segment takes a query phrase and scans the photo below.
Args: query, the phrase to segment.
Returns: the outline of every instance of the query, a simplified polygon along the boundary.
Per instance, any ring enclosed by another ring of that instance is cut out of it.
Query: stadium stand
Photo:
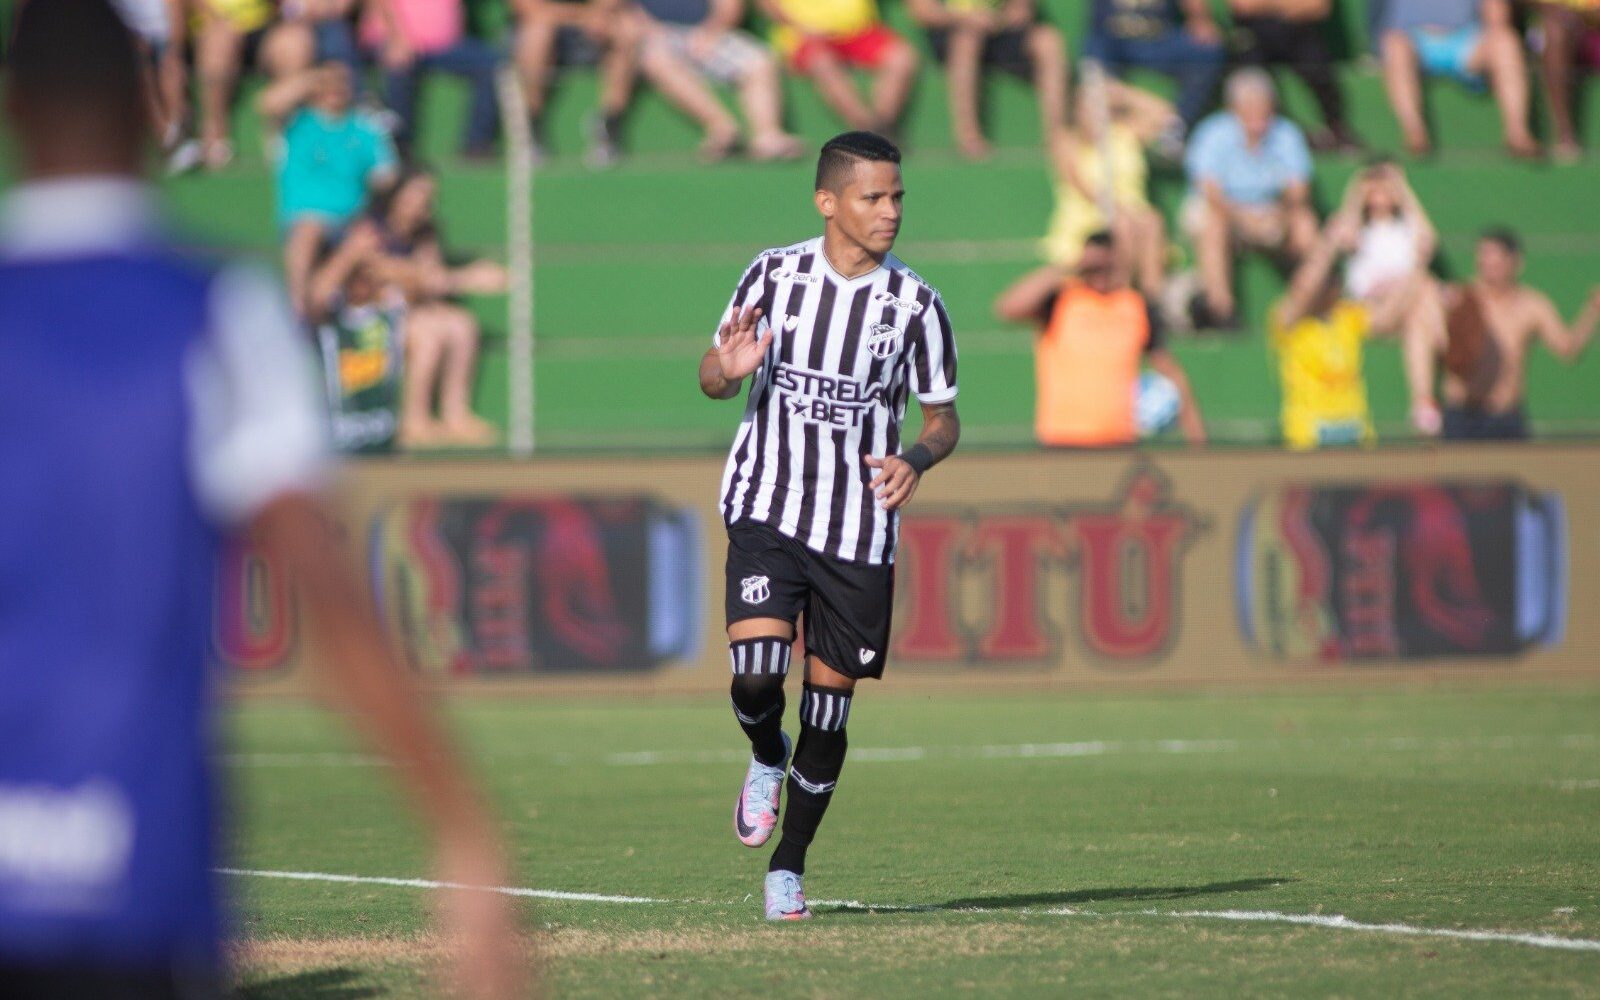
[[[806,237],[817,229],[804,200],[776,194],[808,185],[810,166],[731,163],[708,170],[695,161],[696,132],[655,93],[641,91],[625,127],[629,163],[612,173],[590,173],[581,162],[583,116],[594,106],[593,76],[576,72],[563,77],[547,116],[552,159],[536,176],[534,237],[540,445],[553,450],[707,448],[726,442],[726,413],[699,400],[687,376],[738,270],[774,231]],[[991,162],[970,165],[954,153],[941,78],[928,59],[906,123],[908,223],[899,249],[945,294],[961,339],[966,441],[981,448],[1031,442],[1032,362],[1028,334],[993,322],[989,306],[999,289],[1038,261],[1037,242],[1050,219],[1050,187],[1033,96],[1021,82],[996,76],[986,82],[988,128],[999,153]],[[1473,234],[1489,223],[1513,224],[1528,236],[1527,276],[1570,315],[1600,275],[1600,231],[1585,211],[1600,175],[1594,157],[1569,165],[1521,165],[1505,158],[1494,104],[1444,81],[1426,85],[1440,152],[1406,168],[1442,235],[1441,265],[1448,275],[1468,272]],[[1238,276],[1245,335],[1180,339],[1173,349],[1191,375],[1215,443],[1276,442],[1278,391],[1261,319],[1282,282],[1264,261],[1245,261]],[[506,243],[504,171],[497,165],[455,164],[454,151],[467,101],[466,89],[450,79],[432,79],[421,94],[419,153],[449,168],[441,174],[440,208],[461,251],[503,257]],[[235,103],[238,165],[227,171],[170,182],[173,204],[199,236],[272,253],[279,237],[273,225],[271,181],[247,98]],[[1334,43],[1353,127],[1376,151],[1400,149],[1400,137],[1367,46],[1365,4],[1339,0]],[[1529,408],[1538,435],[1583,434],[1600,430],[1600,394],[1584,391],[1600,374],[1600,361],[1590,356],[1573,369],[1536,350],[1529,372]],[[1379,438],[1390,442],[1407,436],[1405,396],[1397,347],[1379,343],[1368,353],[1368,379]],[[473,303],[487,333],[476,407],[498,422],[506,411],[504,298]],[[790,125],[812,144],[838,129],[804,80],[786,81]],[[1320,155],[1314,185],[1320,209],[1329,211],[1358,159]],[[1086,0],[1041,0],[1076,54],[1081,49]],[[1298,122],[1318,121],[1310,95],[1297,78],[1280,77],[1286,109]],[[1171,222],[1184,190],[1180,176],[1156,175],[1152,195]],[[469,7],[477,31],[503,31],[503,4],[483,0]],[[921,45],[901,3],[883,0],[885,17]],[[1580,134],[1600,136],[1600,102],[1590,101]],[[1548,133],[1540,88],[1535,87],[1535,122]],[[1135,81],[1170,95],[1167,82],[1151,74]]]

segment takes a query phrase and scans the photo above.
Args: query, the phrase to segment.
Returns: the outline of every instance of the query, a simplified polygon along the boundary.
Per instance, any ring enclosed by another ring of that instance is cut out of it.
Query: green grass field
[[[452,718],[501,811],[522,887],[650,898],[657,902],[526,900],[526,926],[541,938],[553,994],[572,997],[705,996],[919,997],[994,996],[1598,996],[1600,979],[1600,690],[1516,688],[1121,697],[1058,694],[977,698],[896,693],[892,682],[861,697],[851,721],[852,756],[810,860],[807,890],[818,910],[810,924],[767,926],[759,917],[766,852],[743,849],[730,832],[731,805],[742,770],[739,734],[721,697],[652,701],[460,701]],[[234,714],[240,868],[403,878],[427,877],[422,845],[382,772],[357,755],[328,715],[300,706],[254,703]],[[243,898],[247,998],[420,997],[438,995],[427,971],[439,948],[426,934],[426,889],[237,876],[230,880]],[[1343,916],[1379,930],[1284,922],[1287,915]],[[1533,943],[1436,935],[1435,931],[1534,935]],[[1579,940],[1576,950],[1552,947],[1549,938]]]

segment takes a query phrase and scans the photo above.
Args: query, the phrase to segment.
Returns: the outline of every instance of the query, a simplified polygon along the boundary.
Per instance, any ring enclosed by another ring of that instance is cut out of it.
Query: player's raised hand
[[[761,365],[773,336],[770,328],[763,334],[758,335],[759,323],[762,313],[761,307],[744,307],[733,314],[719,329],[719,339],[716,351],[724,378],[736,382],[751,374]]]
[[[868,467],[879,471],[869,484],[881,508],[888,511],[897,510],[911,500],[920,482],[920,473],[901,457],[891,455],[881,458],[866,455],[864,461]]]

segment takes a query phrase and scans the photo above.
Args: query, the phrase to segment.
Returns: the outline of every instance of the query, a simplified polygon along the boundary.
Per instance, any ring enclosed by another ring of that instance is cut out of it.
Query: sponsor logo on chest
[[[875,294],[872,299],[878,303],[888,305],[900,310],[912,313],[914,315],[919,315],[923,310],[923,305],[919,302],[898,297],[886,290]]]

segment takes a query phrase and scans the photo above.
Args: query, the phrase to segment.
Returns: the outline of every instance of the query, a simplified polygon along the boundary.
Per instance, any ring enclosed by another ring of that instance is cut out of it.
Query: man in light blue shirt
[[[1316,238],[1318,225],[1309,201],[1312,162],[1305,136],[1295,124],[1276,114],[1272,80],[1263,69],[1249,68],[1236,72],[1227,83],[1227,108],[1203,120],[1194,132],[1184,160],[1191,187],[1183,212],[1183,223],[1195,246],[1203,296],[1198,325],[1232,329],[1237,323],[1233,284],[1233,254],[1247,247],[1268,252],[1286,269],[1294,265]]]
[[[305,297],[312,265],[324,244],[336,240],[367,205],[372,192],[394,182],[399,164],[392,140],[372,118],[352,107],[352,82],[347,67],[330,61],[306,72],[277,81],[261,93],[258,102],[262,116],[283,129],[278,161],[278,222],[285,239],[285,272],[291,300],[300,316],[307,314]]]

